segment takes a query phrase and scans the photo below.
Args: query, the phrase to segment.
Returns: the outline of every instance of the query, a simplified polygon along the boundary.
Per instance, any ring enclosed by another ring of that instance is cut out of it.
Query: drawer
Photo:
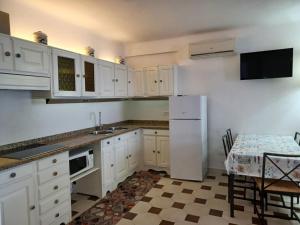
[[[114,144],[114,138],[108,138],[110,139],[106,139],[101,141],[102,147],[110,146]]]
[[[154,129],[143,129],[143,134],[146,135],[154,135],[165,136],[169,136],[169,130],[162,130],[156,129],[158,130]]]
[[[56,207],[62,203],[66,201],[70,201],[70,198],[71,194],[69,189],[63,189],[56,194],[51,196],[50,197],[40,201],[39,207],[40,211],[40,214],[44,214],[48,212],[52,209]]]
[[[54,179],[54,180],[39,186],[39,199],[43,199],[48,196],[55,194],[64,189],[70,187],[70,179],[68,175],[64,175],[64,176]]]
[[[57,224],[55,223],[63,216],[67,214],[70,214],[71,210],[71,206],[69,201],[68,201],[61,204],[54,209],[50,211],[44,215],[40,217],[41,223],[41,225]]]
[[[38,169],[39,171],[47,168],[54,165],[64,162],[68,162],[69,158],[68,152],[64,152],[64,153],[59,154],[43,159],[38,161]]]
[[[68,214],[63,215],[56,220],[55,222],[50,224],[51,225],[65,225],[69,224],[70,220],[71,222],[71,217],[70,213],[66,213]]]
[[[31,163],[27,164],[3,171],[0,174],[0,185],[10,183],[8,182],[13,182],[28,176],[32,176],[34,173],[34,163]]]
[[[64,163],[56,164],[46,169],[38,172],[38,180],[39,184],[42,184],[60,176],[61,176],[65,174],[69,174],[69,166],[68,162],[62,162]]]

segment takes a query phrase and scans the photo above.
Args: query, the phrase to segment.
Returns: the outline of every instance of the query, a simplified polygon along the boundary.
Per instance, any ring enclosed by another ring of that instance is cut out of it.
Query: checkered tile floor
[[[121,219],[117,225],[193,225],[197,224],[206,225],[247,225],[258,224],[258,221],[253,213],[253,207],[250,202],[242,200],[235,200],[235,218],[229,217],[229,205],[227,201],[227,176],[220,171],[210,171],[208,177],[202,182],[194,182],[175,180],[168,178],[162,178],[126,215]],[[295,221],[289,221],[270,218],[267,225],[292,225],[299,223]],[[287,213],[289,212],[277,208],[277,213]],[[276,196],[270,196],[270,201],[277,201]],[[270,207],[269,210],[275,210]]]

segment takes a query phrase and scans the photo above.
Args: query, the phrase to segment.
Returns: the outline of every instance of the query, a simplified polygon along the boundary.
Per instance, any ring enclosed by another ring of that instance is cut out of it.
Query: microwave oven
[[[88,148],[86,147],[84,148],[76,149],[69,152],[69,161],[70,177],[72,178],[80,174],[93,168],[94,166],[94,154],[93,149],[92,147]]]

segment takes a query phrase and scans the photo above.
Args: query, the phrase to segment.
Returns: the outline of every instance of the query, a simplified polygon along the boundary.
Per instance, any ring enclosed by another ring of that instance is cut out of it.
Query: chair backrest
[[[295,140],[298,145],[300,145],[300,133],[299,132],[295,132],[294,140]]]
[[[223,147],[224,147],[225,158],[227,158],[228,154],[230,151],[230,149],[228,145],[228,135],[226,134],[222,136]]]
[[[230,150],[233,145],[233,139],[231,129],[230,128],[226,130],[226,133],[228,137],[229,146]]]
[[[299,182],[299,178],[297,179],[293,176],[292,176],[296,169],[300,169],[300,155],[285,154],[271,153],[264,153],[263,156],[262,177],[262,187],[261,185],[262,190],[266,190],[267,189],[271,186],[279,182],[284,180],[289,181],[299,188],[300,191]],[[274,171],[278,172],[275,174],[279,177],[280,176],[282,177],[275,179],[271,177],[267,176],[268,171],[276,172]],[[297,163],[292,163],[291,166],[287,167],[287,163],[280,163],[280,161],[284,162],[288,162],[291,158]],[[272,178],[271,182],[267,182],[265,186],[266,180],[267,179],[269,179]],[[282,164],[286,164],[283,167]]]

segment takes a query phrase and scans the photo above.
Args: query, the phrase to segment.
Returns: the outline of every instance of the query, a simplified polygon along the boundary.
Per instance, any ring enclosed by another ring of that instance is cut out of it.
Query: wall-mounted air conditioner
[[[196,43],[193,43],[189,44],[189,56],[191,59],[195,59],[203,57],[225,56],[230,55],[235,55],[235,40],[233,39],[225,39],[227,40],[208,41]]]

